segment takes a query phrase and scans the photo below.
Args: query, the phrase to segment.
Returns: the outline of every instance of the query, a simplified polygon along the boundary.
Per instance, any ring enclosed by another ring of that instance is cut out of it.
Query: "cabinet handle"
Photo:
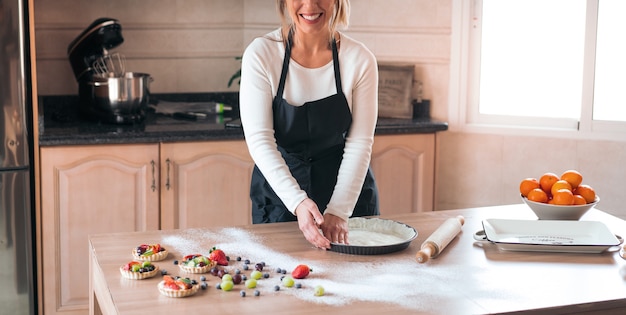
[[[170,183],[170,166],[171,162],[169,158],[167,159],[166,160],[167,171],[166,176],[166,182],[165,186],[167,190],[169,190],[171,186]]]
[[[152,176],[152,183],[151,188],[153,192],[156,190],[156,186],[155,171],[155,161],[153,160],[151,160]]]

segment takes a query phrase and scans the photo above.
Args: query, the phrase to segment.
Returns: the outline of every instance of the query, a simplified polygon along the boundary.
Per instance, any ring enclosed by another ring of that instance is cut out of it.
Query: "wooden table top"
[[[304,239],[295,222],[223,228],[153,231],[90,236],[90,249],[92,256],[90,263],[90,314],[192,314],[197,311],[212,314],[362,314],[396,313],[411,314],[470,314],[503,313],[563,314],[576,313],[623,313],[626,308],[626,261],[619,256],[619,245],[602,253],[567,253],[502,251],[494,243],[474,240],[474,233],[483,229],[482,222],[486,219],[537,219],[526,205],[513,205],[388,216],[380,216],[410,225],[418,231],[418,236],[406,250],[382,255],[351,255],[315,249]],[[162,276],[141,280],[129,280],[121,277],[118,267],[132,260],[131,251],[141,243],[160,243],[169,250],[167,260],[154,263],[171,274],[199,280],[201,275],[183,273],[173,261],[194,253],[207,254],[214,245],[223,250],[232,259],[226,268],[232,274],[238,269],[248,276],[251,270],[243,270],[243,263],[235,258],[250,259],[252,270],[257,262],[265,262],[269,278],[258,280],[259,297],[241,283],[229,292],[214,288],[220,279],[206,273],[207,289],[185,298],[170,298],[161,295],[156,287]],[[424,240],[447,219],[458,215],[464,216],[465,222],[461,232],[439,256],[421,264],[416,262],[415,256]],[[282,286],[277,268],[291,270],[298,264],[308,264],[314,271],[305,279],[299,281],[301,288]],[[580,220],[603,222],[615,235],[626,235],[626,222],[594,208]],[[320,297],[313,295],[315,285],[322,285],[327,293]],[[241,289],[246,291],[246,297],[239,296]],[[280,285],[280,291],[274,291],[274,285]]]

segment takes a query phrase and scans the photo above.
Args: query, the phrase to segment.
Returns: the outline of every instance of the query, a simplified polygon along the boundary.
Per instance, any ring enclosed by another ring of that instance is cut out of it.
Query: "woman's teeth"
[[[316,19],[320,17],[321,15],[321,13],[317,13],[319,14],[311,15],[301,15],[304,19],[309,20],[311,21]]]

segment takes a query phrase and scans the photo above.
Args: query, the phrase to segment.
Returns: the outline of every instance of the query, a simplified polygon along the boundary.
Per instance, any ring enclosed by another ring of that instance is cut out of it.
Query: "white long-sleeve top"
[[[279,29],[261,37],[254,39],[243,54],[240,87],[240,114],[246,142],[252,158],[272,188],[290,212],[295,213],[295,209],[307,196],[290,173],[289,169],[277,148],[273,125],[272,101],[278,89],[285,50]],[[352,213],[360,192],[369,166],[378,110],[378,73],[376,59],[372,52],[361,43],[341,33],[338,54],[342,87],[352,114],[352,124],[349,130],[335,188],[325,211],[347,220]],[[309,101],[314,101],[336,94],[334,67],[332,61],[319,68],[305,68],[293,60],[290,60],[283,98],[292,105],[299,106]]]

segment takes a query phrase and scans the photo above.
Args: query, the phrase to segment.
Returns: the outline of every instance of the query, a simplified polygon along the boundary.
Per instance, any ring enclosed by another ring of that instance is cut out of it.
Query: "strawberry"
[[[171,290],[179,290],[180,288],[176,281],[172,276],[168,275],[164,275],[163,278],[164,283],[164,287]]]
[[[124,265],[123,269],[127,271],[132,271],[133,267],[133,265],[139,265],[140,263],[136,261],[132,261],[130,262],[125,265]]]
[[[180,278],[175,281],[179,288],[183,290],[190,289],[192,288],[192,285],[190,279],[186,278]]]
[[[303,279],[307,277],[312,270],[306,265],[301,264],[301,265],[296,266],[296,267],[292,272],[292,277],[296,279]]]
[[[166,282],[164,285],[165,288],[172,290],[180,290],[180,287],[174,282]]]
[[[188,261],[194,259],[196,257],[203,256],[200,254],[190,254],[192,255],[188,255],[184,256],[183,261]]]
[[[210,260],[215,261],[218,265],[227,266],[228,264],[228,259],[227,259],[225,254],[222,250],[218,249],[215,247],[213,247],[210,252],[209,257]]]
[[[174,283],[175,281],[175,280],[172,276],[168,275],[164,275],[163,277],[163,281],[166,283]]]

